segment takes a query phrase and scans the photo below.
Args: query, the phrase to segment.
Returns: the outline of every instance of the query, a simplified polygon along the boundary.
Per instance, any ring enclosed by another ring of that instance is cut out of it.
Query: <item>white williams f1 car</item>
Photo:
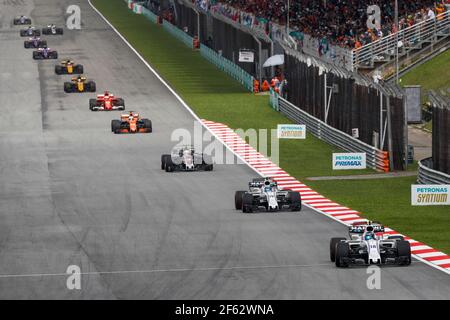
[[[332,238],[330,241],[330,260],[335,263],[337,267],[347,267],[351,265],[368,265],[375,264],[379,265],[386,264],[411,265],[411,252],[410,243],[401,236],[397,235],[390,235],[384,236],[379,234],[384,232],[384,227],[378,223],[373,222],[355,224],[349,227],[350,240],[343,238]]]
[[[290,190],[283,190],[278,187],[277,183],[269,178],[257,178],[250,182],[249,183],[249,191],[236,191],[235,196],[235,206],[236,210],[241,210],[245,213],[249,213],[263,209],[266,211],[279,211],[284,209],[288,209],[292,211],[301,211],[301,198],[299,192],[295,192]]]
[[[58,27],[55,26],[57,25],[51,24],[44,28],[42,30],[42,34],[47,35],[62,35],[63,33],[63,29]]]

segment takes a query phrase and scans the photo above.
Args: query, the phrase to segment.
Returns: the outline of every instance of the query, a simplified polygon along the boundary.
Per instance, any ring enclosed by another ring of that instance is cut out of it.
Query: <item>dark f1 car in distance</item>
[[[31,25],[31,19],[23,15],[20,16],[13,19],[13,24],[16,25]]]
[[[124,99],[115,96],[106,90],[103,95],[97,95],[97,99],[90,99],[89,102],[89,109],[92,111],[104,111],[121,110],[125,110],[125,104]]]
[[[30,26],[26,29],[21,29],[20,32],[20,36],[23,37],[27,37],[40,36],[41,34],[40,30],[37,29],[33,27]]]
[[[42,34],[47,35],[63,35],[63,29],[61,28],[56,27],[56,25],[52,24],[51,24],[44,28],[42,30]]]
[[[37,49],[39,48],[43,48],[47,46],[47,41],[45,40],[41,40],[41,38],[39,37],[34,36],[32,37],[31,37],[27,40],[24,41],[24,48],[33,48]]]
[[[257,178],[249,182],[249,191],[236,191],[235,196],[235,206],[236,210],[241,210],[245,213],[249,213],[261,210],[262,209],[266,211],[278,211],[282,210],[299,211],[301,210],[301,197],[299,192],[288,190],[283,190],[278,187],[277,183],[270,178]]]
[[[33,52],[33,59],[37,60],[50,59],[56,59],[58,58],[58,54],[57,51],[54,50],[45,46],[42,48],[38,48],[38,50],[34,51]]]
[[[88,81],[86,77],[80,75],[77,77],[73,77],[71,78],[71,82],[64,82],[64,90],[66,93],[87,92],[95,92],[96,90],[96,83],[93,81]]]
[[[60,65],[56,65],[55,68],[55,73],[59,75],[68,74],[82,74],[84,70],[83,66],[79,64],[75,64],[75,62],[70,59],[65,59],[67,60],[62,60]]]
[[[411,265],[411,247],[409,242],[399,235],[384,235],[384,226],[376,222],[369,221],[364,223],[355,223],[349,227],[350,240],[343,238],[331,238],[330,243],[330,260],[335,263],[337,267],[347,267],[351,265],[369,265],[373,264],[382,265],[384,264]]]
[[[152,133],[152,122],[148,119],[144,119],[140,117],[139,113],[132,111],[128,113],[122,114],[120,120],[111,120],[111,128],[112,132],[116,134],[127,133]]]
[[[180,171],[213,171],[213,165],[212,158],[208,155],[201,153],[195,152],[194,146],[183,146],[173,150],[171,154],[163,154],[161,157],[161,169],[167,172]]]

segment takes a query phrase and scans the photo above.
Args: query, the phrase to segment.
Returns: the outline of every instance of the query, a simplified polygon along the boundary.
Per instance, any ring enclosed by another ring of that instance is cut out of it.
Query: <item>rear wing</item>
[[[367,228],[372,227],[373,229],[372,231],[376,233],[384,232],[385,230],[384,226],[379,224],[362,224],[360,225],[357,224],[349,226],[349,233],[358,234],[364,234],[362,233],[366,232]]]

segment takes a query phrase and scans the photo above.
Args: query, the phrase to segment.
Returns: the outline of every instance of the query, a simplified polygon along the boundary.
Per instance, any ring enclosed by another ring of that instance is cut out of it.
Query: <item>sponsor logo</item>
[[[292,124],[279,124],[277,128],[278,136],[279,139],[306,139],[306,126],[304,125]]]
[[[411,185],[411,204],[414,206],[439,205],[450,205],[450,185]]]
[[[333,170],[338,170],[361,169],[365,169],[366,167],[366,154],[364,153],[333,153]]]

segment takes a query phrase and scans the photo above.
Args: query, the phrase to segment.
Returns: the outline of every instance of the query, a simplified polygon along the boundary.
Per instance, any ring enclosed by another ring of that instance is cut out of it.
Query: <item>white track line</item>
[[[217,267],[182,268],[164,269],[142,270],[133,270],[111,271],[102,271],[84,272],[80,272],[79,275],[99,275],[124,274],[128,274],[159,273],[184,272],[194,272],[217,271],[240,270],[263,269],[291,268],[308,268],[324,266],[330,266],[330,264],[326,263],[322,264],[303,264],[281,265],[246,266]],[[5,278],[16,278],[39,277],[53,277],[64,276],[66,277],[73,274],[63,273],[37,273],[35,274],[0,274],[0,279]]]

